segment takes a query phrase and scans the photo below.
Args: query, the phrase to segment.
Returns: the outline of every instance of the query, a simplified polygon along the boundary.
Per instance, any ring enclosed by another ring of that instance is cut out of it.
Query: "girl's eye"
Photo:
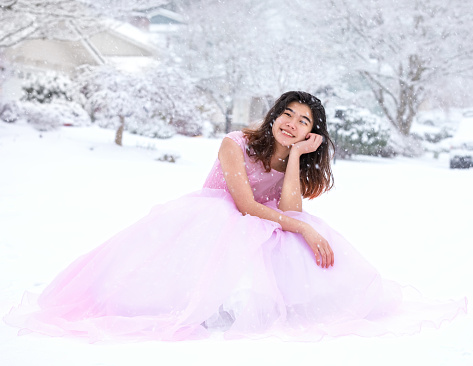
[[[305,125],[309,124],[306,122],[308,121],[303,120],[300,121],[300,122]]]
[[[283,114],[290,117],[290,114],[288,112],[284,112]]]

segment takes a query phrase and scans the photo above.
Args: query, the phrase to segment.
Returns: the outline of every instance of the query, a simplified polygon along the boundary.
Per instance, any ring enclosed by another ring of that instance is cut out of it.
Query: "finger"
[[[328,268],[330,265],[330,260],[331,262],[330,255],[328,252],[324,252],[325,260],[325,267],[323,268]]]
[[[321,260],[321,257],[317,249],[316,251],[314,251],[315,256],[316,258],[316,262],[319,267],[321,263],[320,264]]]
[[[327,267],[331,266],[332,265],[333,267],[334,258],[334,254],[331,248],[327,242],[327,249],[326,247],[327,257]]]
[[[319,252],[321,257],[322,264],[322,268],[326,268],[327,264],[327,259],[325,251],[319,246],[321,245],[318,245]]]
[[[318,143],[321,138],[321,136],[313,133],[311,133],[309,138],[307,139],[314,143]]]
[[[307,140],[308,142],[308,146],[310,150],[310,152],[312,152],[316,150],[320,144],[317,140],[317,136],[315,134],[311,134],[313,135]]]
[[[330,265],[333,266],[334,260],[334,254],[329,244],[328,243],[324,243],[326,244],[327,262],[327,269]]]

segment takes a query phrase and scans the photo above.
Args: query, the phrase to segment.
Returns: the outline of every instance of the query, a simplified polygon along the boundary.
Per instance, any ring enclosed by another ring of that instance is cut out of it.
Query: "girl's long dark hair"
[[[334,152],[334,145],[328,134],[325,111],[319,99],[306,92],[298,91],[291,91],[285,93],[276,101],[274,105],[268,112],[261,125],[256,129],[244,129],[243,131],[248,143],[248,155],[256,161],[261,161],[267,173],[271,170],[270,161],[274,152],[275,140],[272,131],[272,127],[275,119],[281,115],[289,104],[295,101],[302,103],[308,106],[311,110],[314,123],[311,132],[323,136],[323,141],[319,148],[314,152],[301,155],[300,160],[300,180],[302,197],[312,199],[331,189],[334,181],[330,163],[332,157]]]

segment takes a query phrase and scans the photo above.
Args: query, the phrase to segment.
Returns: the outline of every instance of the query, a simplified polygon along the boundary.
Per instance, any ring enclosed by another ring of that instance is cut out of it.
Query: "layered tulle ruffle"
[[[87,337],[92,341],[108,339],[181,340],[205,338],[214,332],[222,332],[225,338],[278,336],[285,339],[302,340],[317,340],[324,336],[352,335],[373,336],[389,333],[397,334],[414,333],[424,325],[436,326],[466,311],[466,300],[437,303],[426,301],[412,290],[381,278],[377,271],[339,234],[319,219],[306,213],[290,212],[286,214],[309,223],[328,240],[335,254],[336,265],[325,270],[316,265],[314,256],[301,235],[283,231],[277,223],[248,215],[244,216],[237,210],[230,194],[222,190],[205,189],[153,208],[147,216],[71,264],[38,296],[26,294],[22,304],[5,317],[7,323],[21,328],[23,333],[32,331],[55,336],[69,335]],[[274,201],[266,203],[276,210]]]

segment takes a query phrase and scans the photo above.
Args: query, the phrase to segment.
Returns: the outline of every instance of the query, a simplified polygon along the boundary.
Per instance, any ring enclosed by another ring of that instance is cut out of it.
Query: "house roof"
[[[147,34],[129,24],[110,20],[106,20],[104,30],[93,35],[93,36],[76,41],[60,41],[48,39],[37,39],[24,41],[13,47],[6,49],[5,54],[8,59],[20,67],[30,69],[48,69],[68,73],[72,73],[76,67],[86,64],[95,65],[107,63],[107,59],[113,57],[112,63],[116,64],[120,58],[154,58],[157,52],[150,41]]]
[[[155,51],[149,34],[136,27],[129,23],[117,21],[113,19],[104,20],[104,24],[105,24],[108,32],[115,34],[115,35],[124,39],[128,42],[134,43],[137,47],[147,48],[151,52]]]
[[[162,25],[169,24],[181,24],[185,23],[184,17],[176,12],[167,9],[161,8],[157,8],[153,9],[149,9],[144,11],[140,11],[134,12],[133,16],[143,16],[149,19],[151,24],[158,24]]]

